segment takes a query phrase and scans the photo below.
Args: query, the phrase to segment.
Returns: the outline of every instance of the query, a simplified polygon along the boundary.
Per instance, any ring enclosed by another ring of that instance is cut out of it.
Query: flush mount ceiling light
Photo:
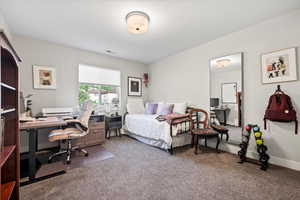
[[[223,67],[231,63],[231,60],[229,59],[219,59],[221,60],[217,60],[216,63],[218,67]]]
[[[134,11],[127,14],[126,19],[127,27],[129,32],[135,34],[139,34],[147,32],[148,30],[150,18],[149,17],[146,13],[139,11]]]
[[[113,54],[116,53],[112,51],[108,49],[104,51],[109,54]]]

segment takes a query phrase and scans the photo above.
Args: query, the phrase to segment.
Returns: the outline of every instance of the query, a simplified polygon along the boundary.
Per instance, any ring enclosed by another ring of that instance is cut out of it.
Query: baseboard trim
[[[270,155],[270,160],[268,161],[272,164],[284,167],[295,170],[300,171],[300,162],[289,160],[274,156]],[[220,149],[222,150],[233,154],[237,154],[237,152],[241,149],[237,146],[222,143],[222,145],[220,145]],[[258,157],[258,156],[257,152],[256,152],[251,151],[247,152],[247,157],[254,159],[257,159]],[[214,146],[213,144],[212,147]]]

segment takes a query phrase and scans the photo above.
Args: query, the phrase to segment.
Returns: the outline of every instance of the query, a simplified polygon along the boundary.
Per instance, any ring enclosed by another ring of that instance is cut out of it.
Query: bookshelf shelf
[[[0,167],[2,167],[13,152],[14,151],[16,146],[14,145],[9,145],[11,146],[6,146],[4,147],[2,152],[0,152]]]
[[[15,91],[17,89],[7,84],[1,82],[1,86],[8,89]]]
[[[3,109],[5,110],[1,111],[1,115],[4,114],[11,113],[9,112],[13,112],[17,109],[13,108],[10,108],[12,109]]]
[[[11,196],[15,186],[16,185],[16,181],[12,181],[4,184],[1,184],[1,200],[9,200]]]

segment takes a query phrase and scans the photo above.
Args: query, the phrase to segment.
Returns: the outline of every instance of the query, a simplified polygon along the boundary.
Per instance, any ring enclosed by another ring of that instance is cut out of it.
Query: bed
[[[174,116],[168,120],[162,121],[158,121],[156,118],[160,115],[154,114],[145,114],[142,112],[138,113],[126,113],[124,117],[124,125],[123,129],[125,134],[138,140],[149,145],[161,148],[170,152],[170,154],[173,154],[173,150],[174,148],[191,144],[190,123],[190,118],[187,118],[187,115],[179,115],[178,117]],[[184,112],[187,113],[187,107]]]

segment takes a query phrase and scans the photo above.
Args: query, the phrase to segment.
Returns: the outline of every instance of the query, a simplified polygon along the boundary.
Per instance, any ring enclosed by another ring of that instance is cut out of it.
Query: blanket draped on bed
[[[159,121],[165,121],[169,124],[170,124],[174,125],[179,124],[186,121],[190,121],[190,115],[188,114],[170,113],[172,114],[163,115],[159,115],[156,119]]]

